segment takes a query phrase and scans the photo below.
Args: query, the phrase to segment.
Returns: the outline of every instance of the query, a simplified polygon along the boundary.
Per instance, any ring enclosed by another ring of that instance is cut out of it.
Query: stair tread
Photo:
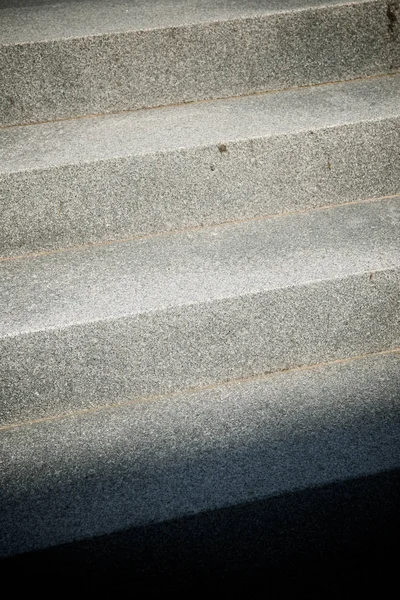
[[[0,555],[17,553],[108,533],[126,528],[164,521],[209,510],[399,468],[400,353],[396,352],[271,376],[263,379],[221,386],[214,389],[27,425],[0,431],[2,463],[0,493]]]
[[[146,550],[166,573],[175,554],[184,569],[185,546],[206,557],[215,537],[241,565],[249,541],[257,563],[257,542],[268,561],[298,550],[322,554],[341,528],[339,547],[396,522],[400,466],[400,103],[399,3],[378,0],[130,0],[5,0],[0,3],[0,182],[0,426],[0,558],[47,549],[72,562],[67,568],[73,574],[82,556],[110,564],[152,569]],[[181,539],[168,551],[173,529]]]
[[[26,43],[95,35],[171,27],[250,17],[311,8],[350,4],[347,0],[283,0],[269,0],[266,4],[265,0],[236,0],[228,3],[224,0],[154,0],[150,3],[146,0],[92,0],[55,2],[43,4],[14,7],[6,5],[5,11],[1,13],[2,25],[0,32],[0,44]],[[361,4],[371,0],[352,0],[351,4]]]
[[[103,2],[76,2],[1,10],[0,67],[2,74],[0,100],[0,123],[6,126],[106,113],[282,89],[298,86],[392,73],[400,68],[400,48],[397,42],[396,6],[389,8],[380,0],[294,0],[266,2],[259,0],[229,2],[204,0],[186,2],[182,0],[130,3],[107,0]]]
[[[400,159],[400,74],[373,79],[173,107],[0,130],[0,201],[3,223],[0,233],[0,257],[21,256],[30,253],[129,238],[137,236],[278,214],[399,193]]]
[[[0,174],[36,169],[55,168],[62,165],[86,163],[153,153],[164,153],[191,148],[208,146],[215,147],[216,158],[223,158],[218,146],[236,143],[246,140],[286,135],[362,122],[399,117],[400,74],[390,76],[344,83],[340,83],[246,97],[133,112],[5,129],[0,131]]]
[[[132,241],[15,260],[0,262],[1,291],[1,335],[6,336],[131,315],[157,311],[184,305],[206,303],[225,298],[237,297],[285,287],[308,285],[327,279],[343,279],[351,275],[400,267],[400,197],[355,204],[283,217],[138,239]]]

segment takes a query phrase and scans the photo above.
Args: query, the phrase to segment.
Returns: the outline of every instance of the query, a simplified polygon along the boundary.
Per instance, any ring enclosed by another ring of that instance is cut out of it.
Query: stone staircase
[[[233,581],[256,571],[285,579],[288,573],[321,570],[339,557],[384,555],[387,540],[400,532],[400,96],[400,6],[398,1],[349,0],[2,0],[0,8],[0,554],[5,573],[53,572],[105,580],[178,586],[212,577]]]

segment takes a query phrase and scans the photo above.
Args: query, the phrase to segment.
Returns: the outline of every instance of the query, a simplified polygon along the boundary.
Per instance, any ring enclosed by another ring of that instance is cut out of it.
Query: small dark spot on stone
[[[372,282],[374,278],[374,273],[370,273],[369,277],[369,281]]]
[[[210,166],[211,171],[215,171],[215,166],[213,165]]]
[[[331,170],[332,168],[332,166],[329,160],[328,159],[327,166],[328,170]]]
[[[13,97],[9,96],[8,99],[8,100],[10,104],[10,106],[14,107],[15,105],[15,101]]]
[[[221,154],[227,152],[228,150],[226,144],[219,144],[218,147],[218,149]]]
[[[398,19],[396,12],[398,11],[400,6],[399,2],[396,0],[394,1],[388,2],[387,6],[387,10],[386,12],[388,20],[388,30],[391,34],[392,33],[394,32],[395,24],[397,23]]]

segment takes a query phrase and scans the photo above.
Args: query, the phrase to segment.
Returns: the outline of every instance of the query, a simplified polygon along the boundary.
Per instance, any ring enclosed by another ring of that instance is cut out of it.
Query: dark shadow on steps
[[[61,577],[62,587],[80,585],[80,591],[111,587],[113,591],[165,591],[170,587],[172,591],[223,590],[233,592],[249,592],[262,580],[265,587],[263,597],[307,597],[341,597],[349,585],[357,586],[358,594],[369,590],[372,585],[387,585],[389,580],[395,581],[397,548],[400,531],[400,469],[327,486],[213,511],[160,524],[127,530],[117,533],[3,560],[0,564],[3,582],[10,575],[14,588],[28,577],[31,585],[40,585],[44,578]]]

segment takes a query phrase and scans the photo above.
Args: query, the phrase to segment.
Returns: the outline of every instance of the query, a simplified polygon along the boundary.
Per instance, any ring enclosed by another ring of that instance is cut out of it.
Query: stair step
[[[0,493],[0,556],[11,555],[125,530],[134,538],[135,528],[227,507],[270,498],[268,512],[262,516],[273,532],[282,497],[303,490],[400,469],[400,394],[400,355],[398,351],[344,362],[278,374],[262,379],[222,386],[209,390],[57,419],[0,431],[2,463]],[[293,517],[289,509],[285,519]]]
[[[2,74],[0,94],[0,124],[7,125],[35,122],[222,97],[386,73],[400,68],[399,11],[397,3],[378,0],[278,0],[267,2],[260,0],[238,0],[234,3],[223,0],[152,0],[113,0],[55,2],[23,6],[3,1],[0,13],[0,70]]]
[[[0,263],[1,292],[0,361],[0,422],[4,424],[132,399],[146,397],[292,367],[400,347],[399,289],[400,283],[400,196],[293,215],[150,238]]]
[[[400,193],[400,75],[192,105],[0,130],[0,201],[3,226],[0,230],[0,255],[8,256],[130,237],[169,230],[206,225]]]

